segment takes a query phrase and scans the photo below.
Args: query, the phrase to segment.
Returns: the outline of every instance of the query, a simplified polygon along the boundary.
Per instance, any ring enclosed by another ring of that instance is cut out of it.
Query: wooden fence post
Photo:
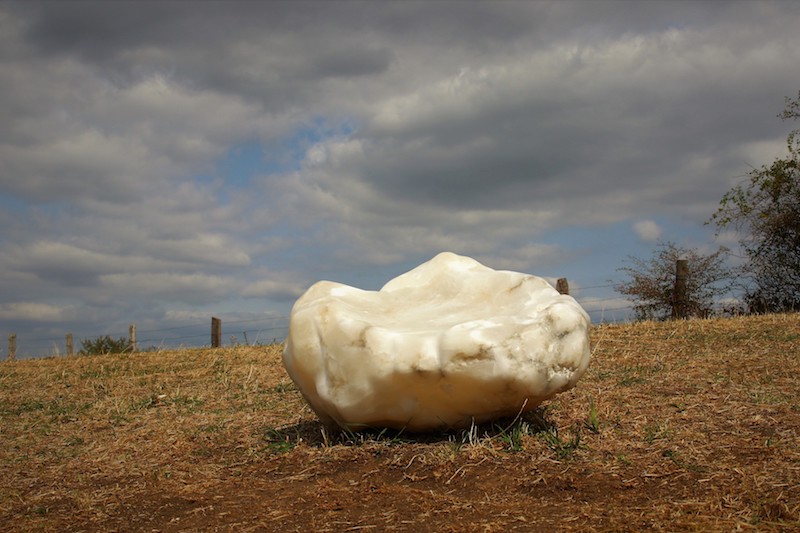
[[[66,350],[66,354],[67,356],[71,356],[74,354],[73,333],[69,333],[65,335]]]
[[[672,318],[682,319],[687,317],[688,313],[687,283],[688,271],[688,260],[682,259],[676,260],[675,280],[672,297]]]
[[[130,324],[129,329],[129,350],[133,353],[137,351],[136,340],[136,329],[135,324]]]
[[[217,348],[221,346],[222,332],[221,323],[221,319],[216,317],[212,317],[211,322],[211,348]]]
[[[7,359],[10,361],[15,360],[16,354],[16,333],[11,333],[8,338],[8,355]]]
[[[569,286],[567,278],[559,278],[556,285],[556,289],[560,294],[569,295]]]

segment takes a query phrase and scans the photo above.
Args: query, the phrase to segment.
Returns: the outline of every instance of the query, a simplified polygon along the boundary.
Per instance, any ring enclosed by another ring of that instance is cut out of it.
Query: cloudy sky
[[[0,334],[17,333],[18,355],[63,352],[63,337],[126,336],[131,322],[146,345],[208,344],[211,315],[222,317],[224,337],[262,341],[281,336],[293,301],[314,281],[327,279],[372,289],[445,249],[472,256],[489,266],[569,279],[573,293],[597,320],[622,319],[629,304],[610,288],[627,254],[648,258],[659,240],[710,251],[733,240],[704,225],[729,187],[741,182],[748,170],[785,154],[785,136],[794,125],[775,117],[800,89],[800,2],[599,2],[130,2],[0,2]]]

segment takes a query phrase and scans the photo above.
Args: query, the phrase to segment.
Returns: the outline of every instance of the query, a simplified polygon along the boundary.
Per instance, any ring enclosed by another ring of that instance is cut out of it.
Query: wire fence
[[[221,319],[212,318],[212,328],[209,332],[209,322],[191,323],[167,327],[136,330],[132,323],[128,332],[110,329],[110,333],[82,336],[81,343],[106,336],[112,339],[128,339],[135,351],[151,351],[164,349],[205,347],[217,345],[262,345],[283,342],[288,334],[289,316],[272,315],[253,318],[223,319],[220,331],[214,332],[213,321]],[[568,293],[576,299],[591,316],[593,323],[626,322],[635,319],[635,304],[626,297],[616,293],[617,283],[609,281],[605,283],[585,286],[575,285]],[[13,332],[9,337],[8,358],[24,358],[65,355],[80,351],[80,347],[73,346],[71,333],[59,336],[25,336],[18,338]],[[727,309],[723,301],[712,306],[712,313],[724,314]]]
[[[195,323],[160,328],[136,329],[133,323],[127,331],[108,327],[103,334],[79,335],[80,343],[106,337],[118,343],[117,339],[139,352],[154,351],[166,349],[211,347],[213,343],[208,322]],[[248,319],[230,319],[223,322],[223,335],[220,345],[264,345],[283,342],[288,333],[289,317],[281,315]],[[72,333],[56,336],[17,335],[13,333],[8,336],[8,358],[17,358],[21,359],[50,356],[69,355],[80,351],[81,345],[74,346]]]
[[[281,341],[287,334],[289,320],[289,316],[275,316],[277,317],[237,320],[228,320],[224,322],[226,329],[231,332],[230,342],[234,344],[262,344]],[[138,331],[136,341],[140,345],[151,344],[157,345],[166,343],[173,344],[187,341],[191,342],[201,338],[210,339],[207,324],[193,324],[156,329]],[[176,334],[177,331],[196,330],[206,328],[203,333]],[[241,340],[237,335],[241,334]]]

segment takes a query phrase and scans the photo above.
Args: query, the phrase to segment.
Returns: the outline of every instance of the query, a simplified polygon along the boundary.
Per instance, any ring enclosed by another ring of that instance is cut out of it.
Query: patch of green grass
[[[29,399],[15,405],[5,402],[4,403],[2,411],[9,414],[16,415],[20,415],[24,413],[31,413],[43,410],[47,407],[47,403],[38,399]]]
[[[664,366],[660,364],[649,366],[637,364],[638,365],[627,365],[621,366],[619,371],[621,375],[618,380],[618,384],[622,386],[629,386],[646,383],[653,375],[664,370]]]
[[[449,448],[449,458],[452,459],[459,455],[465,445],[463,440],[456,439],[454,435],[450,435],[448,438]]]
[[[531,426],[524,420],[517,419],[509,426],[505,428],[496,425],[497,431],[496,438],[506,446],[509,451],[514,452],[518,452],[524,450],[523,441],[523,437],[533,434]]]
[[[767,389],[756,389],[749,392],[750,399],[753,403],[761,405],[775,405],[784,403],[787,399],[786,395],[782,393]]]
[[[212,365],[215,375],[215,381],[220,384],[226,389],[231,386],[231,365],[226,360],[221,357],[217,357],[214,361]]]
[[[539,434],[546,445],[556,456],[560,460],[565,460],[571,458],[580,447],[581,439],[580,427],[576,426],[573,430],[571,438],[564,439],[559,434],[557,427],[554,427]]]
[[[205,404],[205,400],[197,396],[179,395],[170,397],[166,394],[152,393],[145,397],[131,402],[128,408],[130,412],[140,411],[158,407],[168,406],[172,406],[190,413],[196,411]]]
[[[204,433],[213,434],[217,434],[223,432],[225,428],[225,424],[222,422],[217,422],[215,423],[207,424],[200,427],[199,430]]]
[[[671,437],[672,433],[666,420],[659,423],[649,423],[644,428],[644,441],[649,444],[651,444],[657,440],[667,440]]]
[[[78,436],[74,436],[69,438],[64,442],[64,446],[79,446],[85,444],[85,440],[81,437]]]
[[[480,438],[479,431],[479,426],[474,423],[474,420],[470,427],[459,432],[461,445],[475,445],[479,442]]]
[[[0,406],[0,414],[14,415],[19,416],[27,413],[48,416],[51,421],[66,422],[77,418],[92,407],[92,402],[82,403],[69,402],[60,396],[51,400],[47,401],[39,399],[26,399],[16,404],[9,402],[3,402]]]
[[[139,399],[134,401],[130,403],[129,407],[129,411],[134,412],[143,410],[151,408],[158,406],[160,402],[158,395],[151,394],[144,398]]]
[[[594,434],[600,434],[600,423],[596,408],[593,399],[590,398],[590,403],[588,416],[584,421],[584,427]]]
[[[732,382],[731,376],[726,374],[724,374],[721,372],[717,372],[713,374],[712,378],[716,383],[729,384]]]
[[[620,376],[617,383],[621,386],[629,386],[646,382],[646,380],[643,376],[643,367],[639,365],[634,366],[624,366],[620,368]]]
[[[268,390],[271,391],[281,393],[285,393],[291,391],[297,391],[298,389],[293,382],[282,382]]]
[[[774,446],[779,442],[779,438],[773,433],[770,433],[765,440],[764,445],[766,447],[770,447]]]
[[[683,456],[679,451],[671,449],[666,449],[662,451],[661,456],[665,458],[669,458],[675,465],[686,470],[697,473],[703,473],[707,471],[707,468],[684,460]]]
[[[597,369],[590,367],[587,373],[586,378],[596,381],[603,381],[612,377],[614,373],[608,369]]]
[[[290,436],[287,432],[272,428],[266,429],[265,438],[267,444],[267,448],[271,451],[277,453],[285,453],[290,451],[295,448],[298,443],[302,440],[299,435]]]
[[[355,428],[342,428],[332,436],[328,434],[325,440],[328,444],[361,445],[368,443],[380,443],[389,445],[402,444],[411,441],[403,436],[404,431],[385,428],[366,428],[362,430]]]
[[[168,399],[168,403],[174,406],[185,409],[190,412],[194,412],[205,404],[205,400],[196,396],[177,395]]]

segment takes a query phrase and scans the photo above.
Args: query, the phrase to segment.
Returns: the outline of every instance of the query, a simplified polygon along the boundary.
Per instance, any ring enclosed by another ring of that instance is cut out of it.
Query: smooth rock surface
[[[542,278],[516,272],[491,270],[470,258],[446,252],[385,284],[380,291],[368,291],[324,280],[313,285],[293,306],[283,360],[288,373],[324,424],[355,430],[366,427],[387,427],[416,431],[464,427],[529,410],[552,396],[573,387],[590,363],[589,316],[572,297],[561,295]]]

